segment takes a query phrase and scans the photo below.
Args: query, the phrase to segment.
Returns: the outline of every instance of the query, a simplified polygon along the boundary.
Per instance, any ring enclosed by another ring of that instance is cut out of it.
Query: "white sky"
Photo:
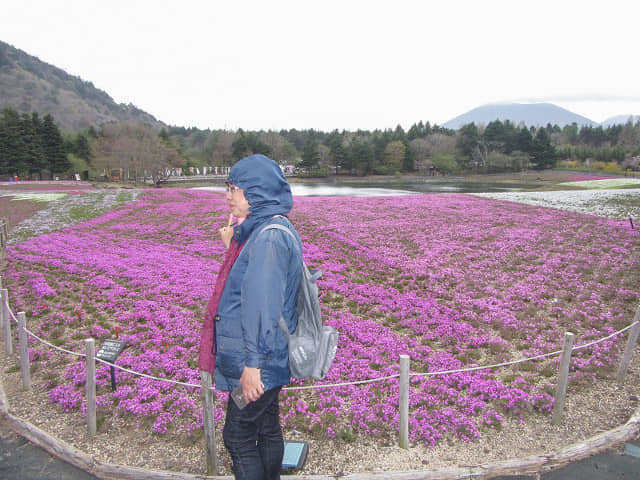
[[[87,0],[3,0],[0,10],[0,39],[105,91],[118,103],[132,103],[170,125],[252,130],[267,129],[369,130],[411,126],[419,121],[441,124],[484,103],[550,102],[598,122],[615,115],[640,114],[640,79],[638,9],[631,0],[596,2],[588,0],[485,1],[425,0],[325,0],[312,2],[301,0],[211,0],[207,1]]]

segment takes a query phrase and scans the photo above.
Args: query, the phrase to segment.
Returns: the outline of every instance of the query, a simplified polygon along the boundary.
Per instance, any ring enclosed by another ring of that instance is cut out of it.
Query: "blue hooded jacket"
[[[216,389],[229,391],[237,387],[245,366],[261,369],[261,378],[265,391],[290,383],[290,376],[287,341],[279,325],[279,317],[283,316],[290,332],[294,331],[297,324],[296,304],[301,275],[302,262],[300,237],[286,216],[294,204],[290,187],[277,163],[263,155],[253,155],[240,160],[232,167],[227,181],[241,188],[250,206],[250,213],[244,222],[234,229],[234,236],[243,247],[231,269],[220,300],[216,322],[216,354],[215,375]],[[298,241],[285,232],[272,229],[259,233],[269,223],[278,223],[291,229]]]

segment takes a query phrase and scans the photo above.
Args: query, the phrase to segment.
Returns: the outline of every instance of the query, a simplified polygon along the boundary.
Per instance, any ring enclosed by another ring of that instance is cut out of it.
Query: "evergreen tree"
[[[313,134],[308,135],[303,146],[302,153],[302,160],[300,164],[301,167],[306,169],[311,170],[318,167],[320,157],[319,148],[318,150],[319,143]]]
[[[2,112],[2,117],[0,121],[0,174],[12,176],[17,175],[23,175],[26,170],[28,156],[26,144],[22,135],[21,121],[18,112],[11,108],[4,108]]]
[[[329,135],[328,144],[333,161],[336,169],[335,173],[338,174],[341,169],[347,169],[349,172],[351,167],[349,163],[347,151],[343,142],[343,135],[336,130],[335,130]]]
[[[415,169],[415,156],[413,151],[410,147],[409,140],[405,138],[403,142],[405,148],[406,154],[403,161],[402,170],[404,172],[413,172]]]
[[[515,150],[527,153],[532,153],[533,138],[531,132],[526,128],[522,128],[518,133],[516,139],[516,143]]]
[[[579,138],[580,142],[586,145],[596,147],[600,147],[603,143],[607,141],[607,136],[603,130],[602,126],[595,127],[591,126],[583,126],[580,130],[579,134]]]
[[[556,154],[554,146],[551,143],[550,137],[546,129],[540,127],[533,140],[531,154],[534,168],[539,170],[555,166],[556,160]]]
[[[566,137],[566,139],[570,145],[576,145],[578,141],[578,126],[576,122],[574,122],[570,125],[566,125],[563,129],[563,133]]]
[[[424,126],[422,121],[421,120],[418,124],[414,124],[412,125],[407,133],[407,138],[410,142],[411,141],[417,138],[421,138],[425,136],[424,133]]]
[[[515,150],[517,150],[517,141],[519,130],[510,120],[505,120],[504,125],[503,137],[504,147],[504,153],[509,154]]]
[[[47,168],[48,164],[46,156],[44,151],[42,139],[40,133],[42,127],[42,123],[39,118],[38,114],[35,112],[30,115],[23,114],[21,118],[21,133],[25,146],[25,170],[31,178],[37,172],[41,178],[41,173],[43,169]]]
[[[397,125],[397,126],[393,134],[392,141],[405,141],[407,138],[405,133],[401,125]]]
[[[246,156],[253,154],[262,154],[268,156],[271,154],[271,148],[267,145],[260,141],[258,134],[254,132],[245,132],[241,129],[238,130],[239,137],[233,142],[232,147],[233,155],[236,160],[238,160]]]
[[[465,125],[459,129],[458,136],[456,142],[457,147],[465,157],[471,157],[480,139],[480,134],[474,122],[469,124]]]
[[[373,171],[374,157],[374,152],[369,142],[359,139],[352,142],[350,153],[351,161],[353,172],[363,175],[368,175]]]
[[[486,143],[491,151],[497,151],[504,152],[505,140],[505,131],[504,124],[500,120],[496,120],[489,123],[483,132],[483,136]]]
[[[86,135],[79,133],[76,138],[73,145],[73,153],[77,156],[89,162],[91,157],[91,147],[88,139]]]
[[[64,147],[64,142],[61,134],[51,115],[47,114],[43,119],[41,126],[40,133],[42,144],[48,167],[53,174],[61,174],[67,171],[71,168],[71,164],[67,157]]]
[[[375,169],[376,167],[384,164],[384,153],[388,144],[393,141],[393,133],[389,129],[384,131],[376,131],[373,133],[372,142],[370,146],[372,149],[373,156],[371,165],[370,166],[371,170]]]

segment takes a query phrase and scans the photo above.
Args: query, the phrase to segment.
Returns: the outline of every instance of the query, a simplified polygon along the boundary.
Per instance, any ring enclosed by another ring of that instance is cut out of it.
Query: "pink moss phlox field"
[[[488,429],[499,429],[506,416],[546,415],[552,410],[558,356],[500,368],[435,375],[431,373],[517,360],[561,349],[565,331],[576,333],[576,346],[596,340],[630,324],[640,294],[638,277],[640,237],[627,224],[592,216],[454,194],[389,197],[296,197],[291,217],[303,238],[305,262],[324,271],[320,284],[325,321],[340,330],[340,346],[332,369],[324,383],[354,382],[399,374],[399,355],[409,354],[412,374],[410,385],[410,435],[413,442],[432,445],[444,438],[475,439]],[[146,193],[142,198],[95,219],[9,247],[6,279],[16,308],[27,310],[29,326],[35,333],[67,349],[82,352],[85,337],[95,337],[97,346],[117,333],[128,345],[116,363],[137,372],[193,384],[201,383],[196,360],[202,312],[211,293],[224,251],[215,230],[226,221],[227,209],[222,193],[163,189]],[[319,436],[371,435],[386,441],[397,435],[399,393],[397,377],[372,383],[285,392],[281,410],[285,429],[305,430]],[[108,366],[97,365],[99,409],[131,418],[132,426],[143,424],[158,434],[174,431],[190,434],[202,427],[202,409],[198,390],[118,372],[118,391],[111,393]],[[66,357],[32,341],[31,354],[42,370],[59,374],[49,382],[51,401],[66,410],[83,409],[84,360]],[[570,388],[586,388],[600,375],[611,375],[623,346],[624,335],[574,352]],[[216,408],[216,421],[223,421],[223,408]]]

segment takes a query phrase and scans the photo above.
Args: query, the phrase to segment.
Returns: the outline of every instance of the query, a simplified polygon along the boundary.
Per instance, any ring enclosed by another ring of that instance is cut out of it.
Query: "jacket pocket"
[[[244,343],[242,339],[222,336],[218,336],[217,340],[216,365],[219,369],[220,373],[227,378],[240,379],[244,367],[245,358]]]

